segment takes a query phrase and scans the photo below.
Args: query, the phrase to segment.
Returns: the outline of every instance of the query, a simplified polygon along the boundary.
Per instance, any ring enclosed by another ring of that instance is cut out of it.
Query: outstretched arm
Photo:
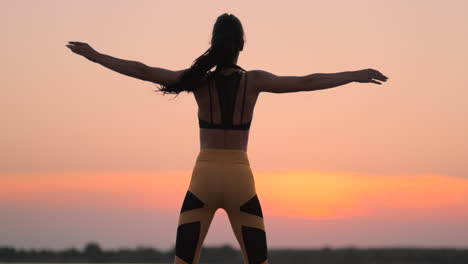
[[[151,67],[137,61],[127,60],[117,58],[95,51],[91,46],[86,43],[80,42],[68,42],[71,44],[65,45],[75,53],[81,55],[89,60],[102,65],[107,68],[122,74],[142,80],[148,81],[166,86],[176,81],[179,76],[184,70],[174,71],[157,67]]]
[[[255,83],[254,84],[258,92],[285,93],[292,92],[309,91],[327,89],[343,85],[352,82],[369,82],[377,84],[382,84],[375,80],[385,82],[388,78],[378,71],[371,68],[357,71],[350,71],[334,73],[316,73],[304,76],[277,76],[268,72],[260,70],[251,71],[254,76]]]

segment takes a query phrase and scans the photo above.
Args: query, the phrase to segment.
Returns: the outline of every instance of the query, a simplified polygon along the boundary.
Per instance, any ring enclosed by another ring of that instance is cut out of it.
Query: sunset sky
[[[155,93],[156,85],[116,73],[73,53],[65,46],[69,40],[86,42],[99,52],[116,57],[174,70],[185,69],[208,48],[212,26],[221,13],[232,13],[242,21],[247,41],[237,63],[246,70],[262,69],[284,77],[375,68],[390,78],[383,85],[355,83],[321,91],[278,94],[260,93],[250,133],[248,154],[264,216],[269,247],[370,246],[445,246],[468,247],[468,82],[468,36],[467,1],[369,1],[49,1],[0,1],[2,95],[0,103],[0,246],[63,248],[71,246],[81,247],[88,241],[96,241],[106,248],[145,245],[166,249],[174,245],[178,216],[199,148],[197,106],[192,94],[183,93],[176,97]],[[218,210],[205,241],[206,246],[226,244],[239,248],[224,211]]]

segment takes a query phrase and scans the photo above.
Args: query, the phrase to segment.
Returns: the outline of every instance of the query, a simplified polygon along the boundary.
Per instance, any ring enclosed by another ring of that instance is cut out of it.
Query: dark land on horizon
[[[338,248],[324,247],[322,248],[300,249],[281,249],[277,248],[268,250],[269,263],[276,264],[315,263],[326,264],[410,264],[414,263],[423,264],[468,264],[468,248],[434,248],[400,247],[364,248],[348,247]],[[0,261],[5,262],[95,262],[108,263],[112,262],[129,263],[173,263],[175,249],[164,251],[149,247],[124,248],[112,250],[108,249],[102,249],[97,242],[88,242],[82,250],[71,248],[60,250],[38,249],[17,249],[13,247],[0,245]],[[234,264],[243,263],[241,254],[239,250],[228,245],[216,247],[203,247],[199,263],[214,263]]]

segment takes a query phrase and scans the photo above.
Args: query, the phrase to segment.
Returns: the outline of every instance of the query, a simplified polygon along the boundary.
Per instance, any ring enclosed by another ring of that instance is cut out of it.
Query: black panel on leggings
[[[258,198],[255,194],[252,198],[242,205],[240,206],[240,210],[246,213],[256,215],[263,218],[263,216],[261,206]]]
[[[196,196],[191,192],[189,191],[187,191],[182,207],[180,213],[190,210],[195,209],[202,208],[204,207],[204,203]]]
[[[264,230],[252,227],[246,226],[242,226],[243,239],[248,257],[249,264],[259,264],[263,262],[267,259],[267,249],[266,234]]]
[[[200,221],[195,221],[197,222],[193,222],[180,225],[177,230],[176,249],[176,256],[180,258],[186,262],[190,264],[193,262],[196,248],[200,234]]]

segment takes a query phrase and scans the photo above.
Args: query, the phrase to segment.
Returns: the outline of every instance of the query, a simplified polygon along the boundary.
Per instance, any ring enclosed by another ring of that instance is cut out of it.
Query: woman
[[[198,114],[200,130],[200,150],[194,167],[190,184],[181,207],[177,231],[174,263],[198,263],[202,245],[216,210],[222,207],[226,212],[235,235],[240,245],[245,263],[268,263],[267,242],[262,211],[248,157],[247,148],[250,127],[257,98],[260,92],[283,93],[320,90],[355,82],[380,84],[388,78],[376,70],[368,69],[335,73],[316,73],[304,76],[277,76],[264,70],[255,70],[247,71],[237,65],[238,57],[244,46],[244,32],[240,20],[233,15],[223,14],[217,18],[212,34],[211,47],[192,64],[190,68],[178,71],[148,66],[140,62],[123,60],[99,53],[84,42],[70,42],[67,46],[74,52],[119,73],[161,85],[158,90],[167,93],[178,94],[183,91],[192,92],[198,105]]]

